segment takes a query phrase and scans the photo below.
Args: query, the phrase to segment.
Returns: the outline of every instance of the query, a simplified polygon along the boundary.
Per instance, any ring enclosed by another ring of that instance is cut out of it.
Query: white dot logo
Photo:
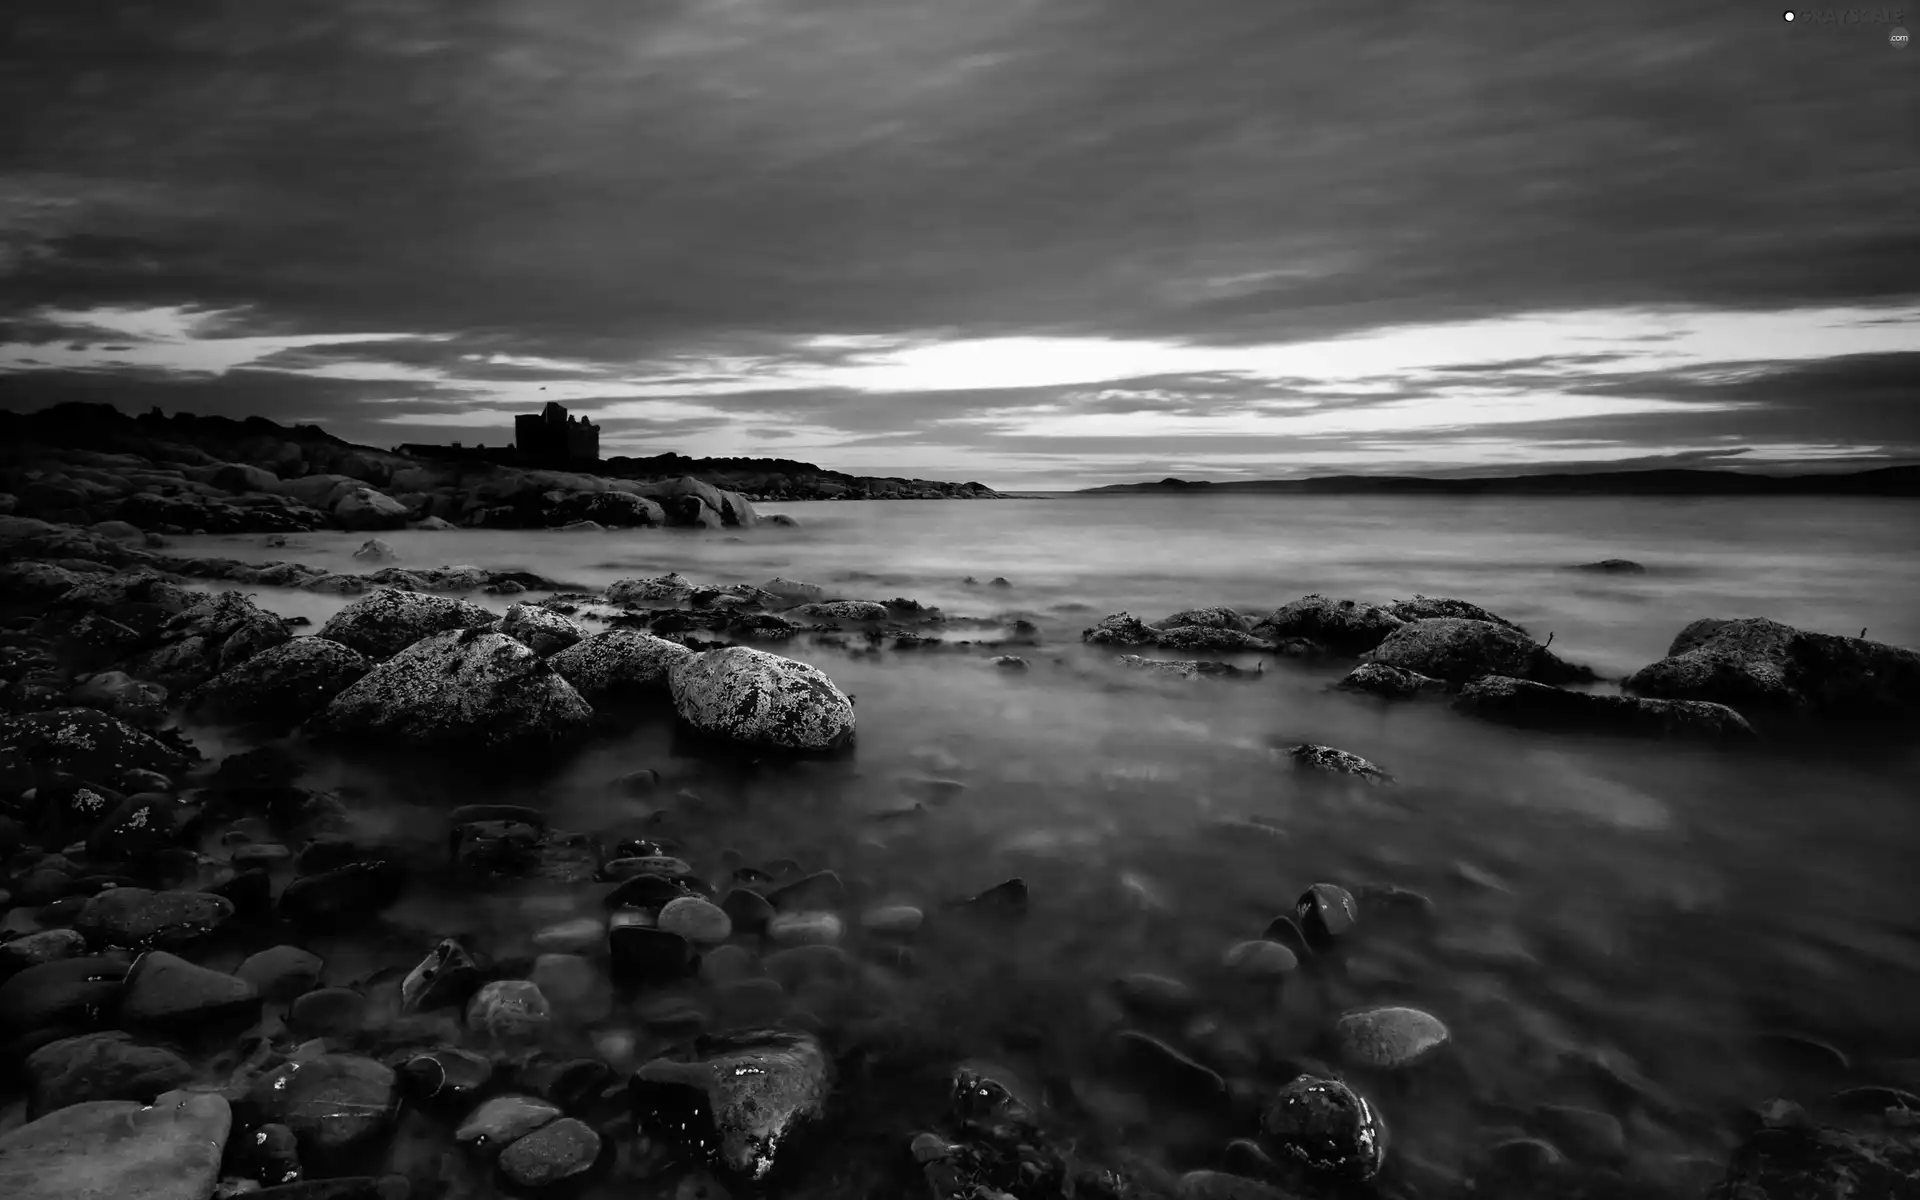
[[[1889,33],[1889,45],[1898,49],[1907,47],[1909,43],[1908,31],[1901,27],[1896,27]]]
[[[1784,13],[1784,20],[1789,23],[1792,23],[1795,19],[1795,12],[1791,10],[1786,10]]]

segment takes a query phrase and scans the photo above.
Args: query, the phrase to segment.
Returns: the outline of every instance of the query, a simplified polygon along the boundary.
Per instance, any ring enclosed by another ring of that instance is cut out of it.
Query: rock
[[[1416,672],[1374,663],[1361,663],[1334,686],[1341,690],[1364,693],[1387,698],[1406,698],[1421,694],[1439,693],[1448,690],[1446,682]]]
[[[291,639],[286,625],[275,615],[259,608],[248,595],[233,590],[205,597],[186,610],[170,618],[162,628],[158,646],[132,659],[128,669],[134,674],[182,691],[194,688],[254,655]]]
[[[869,601],[840,600],[816,602],[801,605],[791,610],[787,615],[792,618],[811,621],[879,621],[888,619],[891,614],[885,605]]]
[[[1615,558],[1580,564],[1573,569],[1599,573],[1620,574],[1643,574],[1647,571],[1643,565],[1631,560]]]
[[[733,922],[727,913],[719,906],[699,897],[683,896],[670,901],[659,911],[658,928],[665,932],[676,934],[697,945],[712,945],[724,942],[732,935]]]
[[[1533,1113],[1533,1122],[1559,1146],[1569,1151],[1574,1158],[1588,1162],[1616,1162],[1625,1156],[1627,1144],[1624,1128],[1618,1118],[1598,1110],[1570,1105],[1544,1104],[1536,1107]]]
[[[1389,1139],[1385,1122],[1365,1099],[1341,1081],[1301,1075],[1283,1087],[1261,1117],[1262,1148],[1279,1161],[1295,1164],[1316,1175],[1363,1183],[1377,1175],[1384,1163]]]
[[[1667,657],[1634,673],[1624,683],[1628,691],[1647,697],[1720,703],[1748,713],[1834,720],[1886,721],[1909,717],[1920,709],[1920,651],[1854,638],[1808,632],[1761,617],[1729,620],[1705,619],[1688,624],[1669,646]]]
[[[1745,742],[1758,736],[1746,719],[1725,704],[1693,700],[1671,700],[1575,692],[1511,677],[1490,675],[1467,684],[1452,702],[1457,711],[1521,728]]]
[[[354,1055],[325,1053],[290,1061],[256,1078],[237,1107],[249,1124],[276,1123],[290,1127],[298,1140],[303,1160],[313,1156],[323,1160],[373,1144],[390,1132],[398,1118],[402,1096],[393,1070],[371,1059]]]
[[[990,659],[991,664],[1003,670],[1018,671],[1026,671],[1030,665],[1027,659],[1018,656],[1008,655],[1002,655]]]
[[[671,572],[666,575],[650,579],[640,578],[618,580],[607,588],[606,597],[611,604],[655,604],[660,603],[677,604],[685,600],[693,589],[693,584],[678,572]]]
[[[1396,1070],[1410,1067],[1430,1057],[1450,1040],[1450,1034],[1446,1026],[1436,1018],[1420,1010],[1406,1007],[1377,1007],[1346,1012],[1334,1024],[1334,1041],[1343,1059],[1353,1066],[1382,1070]]]
[[[21,791],[66,776],[100,781],[111,786],[132,770],[151,771],[170,776],[183,771],[188,764],[187,756],[120,720],[92,708],[66,707],[0,718],[0,791]]]
[[[548,664],[591,704],[612,700],[636,700],[671,696],[668,680],[672,668],[694,656],[687,647],[644,632],[624,628],[607,630],[587,637],[572,646],[553,654]]]
[[[685,660],[670,669],[669,682],[676,709],[683,720],[700,733],[756,748],[789,751],[827,751],[851,744],[856,719],[851,701],[817,668],[777,655],[738,646],[706,651]]]
[[[180,849],[176,846],[178,804],[166,793],[141,793],[126,798],[95,827],[86,840],[87,854],[97,862],[151,863],[154,858]]]
[[[847,893],[844,882],[838,874],[831,870],[822,870],[777,888],[767,894],[767,898],[776,909],[787,911],[815,911],[835,909],[845,902]]]
[[[1920,1194],[1920,1132],[1913,1128],[1859,1131],[1832,1127],[1764,1128],[1751,1135],[1734,1152],[1723,1179],[1711,1193],[1708,1200],[1899,1200]]]
[[[1275,650],[1274,643],[1237,630],[1196,625],[1187,625],[1165,630],[1156,636],[1155,645],[1163,649],[1185,651],[1204,651],[1234,653],[1263,652]]]
[[[1353,896],[1345,889],[1329,883],[1316,883],[1300,896],[1292,916],[1309,944],[1317,949],[1323,948],[1352,930],[1358,919],[1358,906]]]
[[[535,604],[515,603],[508,608],[499,626],[500,632],[526,645],[537,654],[547,657],[572,646],[588,636],[586,628],[565,615]]]
[[[67,1106],[0,1136],[0,1196],[40,1200],[204,1200],[213,1193],[232,1120],[228,1102],[218,1094],[169,1091],[148,1104],[133,1100],[98,1101]]]
[[[73,929],[49,929],[0,943],[0,979],[7,978],[29,967],[81,957],[86,953],[86,938]]]
[[[266,1001],[286,1002],[317,986],[325,963],[318,955],[297,946],[280,945],[257,952],[243,961],[234,973],[236,977],[252,985]]]
[[[829,912],[776,912],[766,924],[766,935],[774,944],[791,946],[810,945],[835,945],[843,938],[844,924],[837,915]]]
[[[642,1066],[634,1076],[631,1091],[634,1109],[644,1126],[663,1128],[690,1155],[723,1165],[755,1181],[766,1178],[776,1165],[779,1151],[803,1126],[820,1118],[834,1083],[833,1063],[813,1035],[780,1031],[759,1031],[710,1040],[703,1061],[682,1064],[659,1059]],[[704,1100],[704,1105],[690,1104],[689,1090]]]
[[[446,531],[458,529],[453,523],[438,516],[430,516],[410,523],[409,528],[420,531]]]
[[[193,964],[164,951],[150,951],[137,959],[125,978],[120,1011],[121,1022],[134,1028],[176,1031],[255,1019],[262,1001],[253,985],[234,976]]]
[[[1376,786],[1394,783],[1394,777],[1362,757],[1333,747],[1316,744],[1300,744],[1286,751],[1290,759],[1299,767],[1327,773],[1352,777]]]
[[[1292,1194],[1254,1179],[1210,1170],[1195,1170],[1182,1175],[1178,1181],[1176,1194],[1177,1200],[1293,1200]]]
[[[69,694],[71,702],[80,706],[96,708],[136,725],[152,728],[164,723],[169,692],[160,684],[136,679],[121,671],[108,671],[93,675]]]
[[[505,1095],[488,1099],[466,1117],[455,1130],[454,1137],[456,1142],[481,1148],[500,1149],[563,1116],[562,1109],[545,1100],[523,1095]]]
[[[334,1038],[349,1042],[366,1026],[369,1010],[366,998],[349,988],[331,987],[309,991],[297,997],[289,1006],[285,1021],[287,1028],[294,1036],[305,1039],[318,1038]]]
[[[97,947],[149,948],[181,947],[208,936],[234,916],[234,904],[221,897],[203,892],[155,891],[137,887],[116,887],[101,892],[88,900],[75,921],[75,927]]]
[[[157,1096],[190,1082],[194,1074],[192,1066],[177,1054],[164,1048],[138,1045],[130,1034],[114,1031],[61,1039],[41,1047],[26,1058],[25,1070],[32,1088],[33,1114],[38,1115],[76,1104],[100,1101],[151,1101]]]
[[[827,592],[821,585],[791,580],[776,576],[761,585],[761,589],[781,601],[793,604],[803,604],[823,601],[827,599]]]
[[[860,916],[861,928],[870,934],[891,937],[909,937],[918,931],[924,922],[924,913],[920,908],[911,905],[895,904],[870,908]]]
[[[277,907],[281,918],[304,930],[332,930],[367,924],[398,899],[406,880],[404,868],[397,862],[381,859],[360,861],[296,879],[289,883],[281,894]]]
[[[1082,631],[1081,637],[1084,642],[1101,645],[1146,646],[1159,644],[1160,633],[1129,613],[1121,612],[1103,618],[1094,625]]]
[[[316,636],[345,645],[376,661],[388,659],[431,635],[457,630],[490,628],[497,624],[500,617],[480,605],[456,598],[384,587],[350,602],[323,625]]]
[[[1374,649],[1402,625],[1402,620],[1382,606],[1349,600],[1334,601],[1317,592],[1278,608],[1255,624],[1250,631],[1256,636],[1271,641],[1300,638],[1345,654],[1356,654]]]
[[[1524,634],[1525,630],[1517,624],[1477,605],[1463,600],[1416,595],[1412,600],[1398,601],[1386,606],[1388,612],[1405,622],[1438,617],[1467,619],[1501,625]]]
[[[763,933],[775,915],[774,907],[768,899],[750,888],[737,887],[730,890],[721,905],[737,930],[750,933]]]
[[[369,487],[358,487],[339,498],[332,507],[333,515],[343,528],[351,530],[390,530],[404,528],[411,515],[404,504]]]
[[[1590,682],[1597,677],[1587,668],[1566,663],[1526,635],[1508,626],[1459,618],[1424,618],[1403,624],[1362,657],[1362,661],[1403,669],[1458,684],[1487,675],[1506,675],[1548,684]]]
[[[400,1069],[400,1075],[408,1091],[416,1098],[443,1107],[456,1107],[460,1111],[470,1110],[474,1100],[488,1088],[493,1078],[493,1064],[486,1056],[473,1051],[447,1047],[442,1047],[407,1059]]]
[[[1217,606],[1199,609],[1183,610],[1153,624],[1154,629],[1169,630],[1187,626],[1235,631],[1245,633],[1250,631],[1250,622],[1241,614],[1230,608]]]
[[[1230,971],[1244,978],[1262,981],[1282,979],[1298,970],[1298,957],[1288,947],[1277,942],[1262,939],[1240,942],[1230,948],[1223,957],[1223,965]]]
[[[119,1002],[126,965],[118,959],[99,957],[61,959],[25,968],[0,985],[0,1031],[23,1034],[42,1029],[63,1028],[75,1031],[98,1028]]]
[[[521,1187],[542,1188],[558,1186],[579,1178],[591,1170],[600,1157],[602,1141],[590,1126],[572,1117],[562,1117],[512,1142],[500,1156],[499,1169],[506,1178]]]
[[[268,1123],[253,1130],[241,1141],[230,1147],[227,1164],[229,1173],[272,1190],[299,1181],[303,1173],[298,1157],[298,1141],[292,1131],[284,1125]]]
[[[390,545],[382,540],[376,538],[367,540],[351,554],[355,560],[365,562],[391,562],[397,559],[398,555]]]
[[[537,956],[528,975],[537,990],[549,1003],[552,1011],[564,1024],[591,1025],[606,1020],[612,1005],[611,987],[600,966],[579,955],[560,953],[548,953]]]
[[[533,1042],[539,1038],[551,1021],[551,1007],[538,986],[527,980],[502,980],[485,984],[473,995],[466,1009],[467,1027],[499,1043],[508,1044]]]
[[[301,637],[261,652],[226,670],[187,694],[188,709],[216,721],[291,726],[305,721],[324,709],[331,700],[367,674],[373,664],[358,652],[338,642],[318,637]]]
[[[504,754],[549,747],[584,733],[592,720],[592,709],[559,674],[527,647],[499,633],[464,628],[431,635],[374,667],[368,674],[334,698],[309,726],[313,731],[340,737],[369,737],[420,748],[457,748]]]

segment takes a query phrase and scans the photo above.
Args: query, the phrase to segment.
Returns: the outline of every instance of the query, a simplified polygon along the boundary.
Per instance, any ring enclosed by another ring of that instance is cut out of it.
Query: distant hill
[[[1164,494],[1169,495],[1236,494],[1314,495],[1347,494],[1436,495],[1794,496],[1920,496],[1920,466],[1897,466],[1850,473],[1773,476],[1738,471],[1670,469],[1587,473],[1554,473],[1496,477],[1454,478],[1344,475],[1294,480],[1262,480],[1219,483],[1168,478],[1155,482],[1111,485],[1078,491],[1074,495]]]

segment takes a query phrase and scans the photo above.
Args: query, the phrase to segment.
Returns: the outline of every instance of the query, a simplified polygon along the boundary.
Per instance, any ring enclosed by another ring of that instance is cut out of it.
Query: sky
[[[1457,474],[1679,465],[1787,471],[1920,462],[1920,50],[1888,45],[1889,23],[1782,19],[1778,5],[1637,0],[1582,6],[1469,0],[1418,6],[1362,0],[554,0],[9,0],[12,33],[0,46],[0,407],[29,410],[69,399],[316,424],[360,444],[508,442],[512,415],[556,399],[602,426],[602,453],[781,456],[857,473],[977,480],[1001,488],[1079,487],[1173,475],[1224,480],[1342,473]]]

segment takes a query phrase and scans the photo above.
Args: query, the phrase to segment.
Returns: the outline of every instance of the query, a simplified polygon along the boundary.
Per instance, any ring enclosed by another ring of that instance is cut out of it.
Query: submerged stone
[[[1281,1089],[1264,1113],[1261,1126],[1263,1147],[1278,1160],[1293,1163],[1315,1174],[1358,1182],[1370,1181],[1384,1165],[1389,1136],[1385,1123],[1369,1102],[1343,1082],[1302,1074]]]

